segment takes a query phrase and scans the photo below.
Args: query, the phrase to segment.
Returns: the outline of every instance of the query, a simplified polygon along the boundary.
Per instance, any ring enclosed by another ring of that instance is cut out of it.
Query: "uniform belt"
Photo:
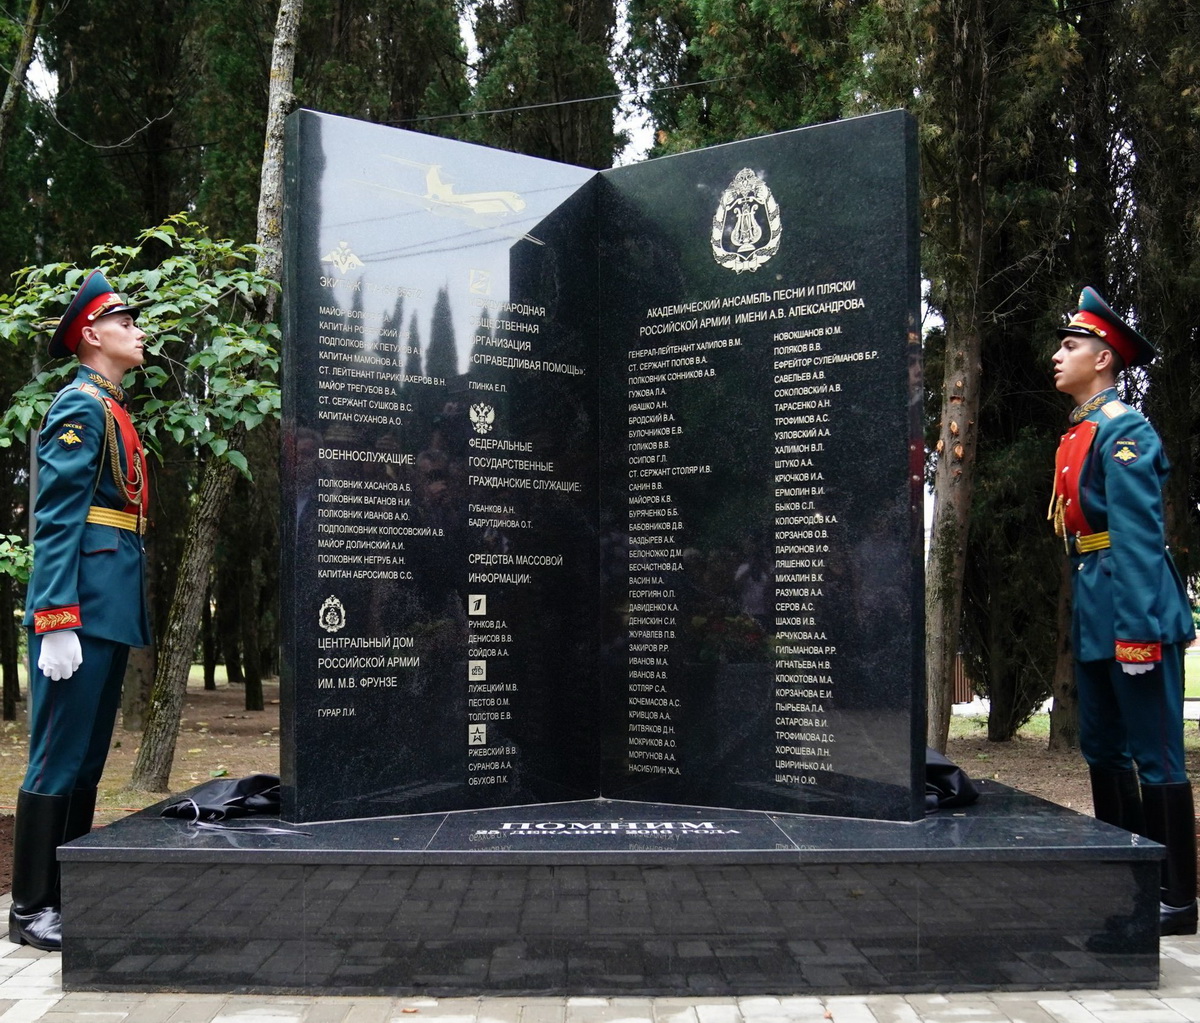
[[[1083,554],[1109,548],[1111,545],[1109,533],[1105,531],[1086,535],[1078,535],[1074,539],[1076,553]]]
[[[145,533],[145,520],[135,514],[114,509],[96,506],[91,506],[86,517],[87,522],[115,527],[137,533]]]

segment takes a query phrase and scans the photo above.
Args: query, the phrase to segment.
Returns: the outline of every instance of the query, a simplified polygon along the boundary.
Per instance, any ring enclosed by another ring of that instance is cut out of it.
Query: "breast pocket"
[[[89,555],[106,552],[112,552],[117,550],[119,541],[119,531],[116,527],[95,523],[86,523],[84,530],[81,549],[82,554]]]

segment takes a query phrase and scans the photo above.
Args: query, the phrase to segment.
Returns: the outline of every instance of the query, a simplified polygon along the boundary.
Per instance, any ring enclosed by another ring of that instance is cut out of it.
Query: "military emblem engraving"
[[[471,405],[469,412],[469,419],[477,434],[485,434],[491,431],[495,417],[495,410],[490,404],[480,402]]]
[[[334,633],[341,630],[346,624],[346,611],[344,605],[336,596],[330,595],[321,605],[318,615],[319,626],[327,632]]]
[[[364,266],[362,260],[354,254],[347,242],[341,241],[338,247],[322,258],[322,262],[331,262],[340,274],[344,274],[350,270]]]
[[[737,273],[757,270],[776,254],[781,243],[782,227],[779,206],[764,179],[750,168],[742,168],[722,195],[712,222],[711,243],[714,258],[718,264]]]

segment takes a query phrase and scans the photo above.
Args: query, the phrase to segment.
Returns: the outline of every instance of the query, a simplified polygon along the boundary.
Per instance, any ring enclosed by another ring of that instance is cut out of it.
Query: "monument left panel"
[[[596,567],[596,283],[594,235],[593,172],[334,116],[300,110],[289,119],[285,218],[283,498],[283,816],[292,821],[331,820],[594,797],[599,791],[592,686],[577,683],[594,672]]]

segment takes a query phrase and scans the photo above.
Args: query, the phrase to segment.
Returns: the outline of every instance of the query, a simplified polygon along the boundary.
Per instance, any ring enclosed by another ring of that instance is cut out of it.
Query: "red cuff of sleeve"
[[[1117,640],[1115,648],[1115,657],[1118,662],[1129,663],[1152,663],[1162,661],[1161,643],[1148,643],[1126,642]]]
[[[65,607],[46,609],[35,611],[33,618],[35,633],[40,634],[48,632],[80,628],[82,624],[79,605],[74,605]]]

